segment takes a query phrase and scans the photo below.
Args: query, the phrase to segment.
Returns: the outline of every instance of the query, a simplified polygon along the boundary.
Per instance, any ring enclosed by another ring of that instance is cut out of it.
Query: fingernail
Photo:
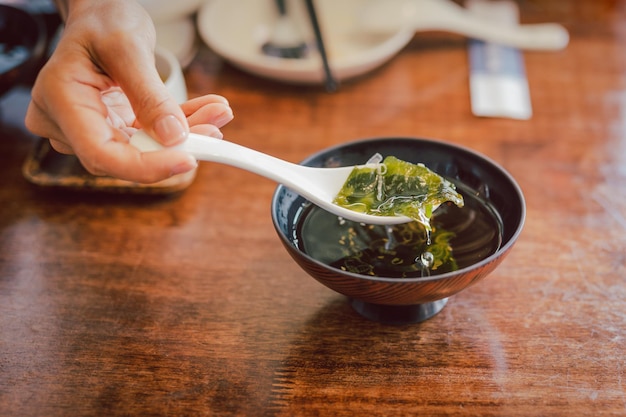
[[[213,122],[213,124],[219,127],[221,127],[231,121],[234,117],[234,115],[231,109],[228,109],[219,115]]]
[[[184,173],[190,171],[198,166],[197,162],[193,157],[189,157],[186,161],[179,164],[173,167],[171,171],[171,176],[176,175]]]
[[[178,143],[182,141],[186,138],[187,134],[186,130],[177,118],[172,115],[167,115],[158,120],[155,125],[155,132],[160,141],[165,145]]]
[[[218,139],[223,139],[223,133],[218,129],[216,129],[208,134],[208,136]]]

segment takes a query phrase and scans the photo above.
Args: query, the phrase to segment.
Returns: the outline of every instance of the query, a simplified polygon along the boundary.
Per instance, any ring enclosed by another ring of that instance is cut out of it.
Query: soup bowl
[[[271,205],[272,220],[277,234],[289,254],[302,269],[325,286],[346,296],[354,309],[365,318],[388,324],[402,324],[420,322],[437,314],[446,304],[449,297],[476,283],[492,272],[508,254],[521,233],[525,219],[525,200],[519,185],[507,171],[491,159],[465,147],[437,140],[404,137],[366,139],[345,143],[319,152],[305,159],[301,164],[316,167],[332,167],[363,164],[373,155],[394,156],[412,163],[422,163],[432,170],[455,184],[464,196],[467,204],[446,216],[466,225],[476,222],[475,209],[489,214],[492,221],[464,236],[453,237],[450,241],[453,256],[462,258],[456,269],[440,273],[427,272],[418,276],[400,277],[395,274],[372,274],[371,270],[362,272],[343,268],[328,260],[336,236],[334,231],[323,232],[314,224],[306,228],[307,216],[314,209],[321,211],[301,196],[280,184],[275,191]],[[307,233],[320,235],[308,240]],[[338,226],[343,220],[335,218]],[[415,253],[417,262],[421,253]],[[439,215],[436,210],[433,220]]]

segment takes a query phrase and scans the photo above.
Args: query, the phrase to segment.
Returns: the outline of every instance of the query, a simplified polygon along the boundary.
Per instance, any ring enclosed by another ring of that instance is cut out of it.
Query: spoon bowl
[[[188,139],[178,147],[194,156],[197,160],[221,163],[243,169],[262,176],[282,184],[310,201],[321,208],[338,216],[356,222],[377,225],[388,225],[406,223],[413,220],[404,216],[378,216],[361,213],[344,208],[333,203],[335,197],[342,187],[355,166],[348,166],[332,168],[318,168],[294,164],[240,145],[232,142],[201,135],[190,133]],[[164,148],[143,131],[137,131],[131,138],[130,143],[143,152],[157,151]]]

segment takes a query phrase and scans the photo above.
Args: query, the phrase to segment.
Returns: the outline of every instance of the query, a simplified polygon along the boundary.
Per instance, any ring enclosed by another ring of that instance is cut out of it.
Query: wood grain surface
[[[524,52],[534,114],[529,121],[474,117],[470,109],[466,40],[442,33],[418,34],[397,57],[371,74],[342,84],[337,92],[329,95],[322,87],[286,85],[252,76],[227,64],[204,46],[185,72],[191,97],[212,92],[228,97],[236,119],[223,129],[227,139],[294,162],[326,147],[361,138],[391,136],[436,138],[467,146],[497,161],[515,177],[525,194],[528,209],[525,229],[509,256],[487,279],[452,297],[440,314],[420,324],[388,327],[359,317],[343,298],[306,275],[284,251],[270,220],[270,201],[276,184],[247,172],[203,162],[193,183],[185,191],[165,196],[102,193],[47,188],[31,184],[22,176],[22,165],[38,139],[23,131],[22,119],[28,91],[14,92],[1,99],[0,174],[0,416],[441,416],[624,416],[626,407],[626,2],[618,0],[519,0],[522,22],[560,22],[570,30],[571,42],[563,52]]]

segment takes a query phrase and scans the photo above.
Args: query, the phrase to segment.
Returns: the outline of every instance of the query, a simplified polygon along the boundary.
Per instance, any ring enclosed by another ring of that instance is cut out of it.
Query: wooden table
[[[528,121],[475,117],[470,112],[466,42],[451,35],[420,34],[392,61],[370,75],[342,84],[338,93],[328,94],[318,87],[295,87],[257,78],[230,67],[204,47],[186,71],[191,96],[215,91],[228,97],[237,117],[225,130],[226,138],[294,162],[326,147],[361,138],[379,136],[432,137],[471,147],[500,163],[517,179],[527,198],[527,222],[521,238],[500,267],[482,282],[451,298],[440,314],[420,324],[390,327],[360,318],[344,298],[311,279],[288,256],[273,230],[269,207],[275,184],[249,173],[219,165],[203,164],[194,183],[184,192],[164,198],[48,190],[26,182],[20,168],[36,139],[23,131],[18,113],[26,103],[14,94],[3,98],[0,191],[0,416],[210,415],[214,416],[401,415],[588,416],[626,415],[626,11],[624,1],[526,0],[520,2],[524,22],[558,21],[571,31],[571,44],[561,53],[524,53],[535,115]]]

